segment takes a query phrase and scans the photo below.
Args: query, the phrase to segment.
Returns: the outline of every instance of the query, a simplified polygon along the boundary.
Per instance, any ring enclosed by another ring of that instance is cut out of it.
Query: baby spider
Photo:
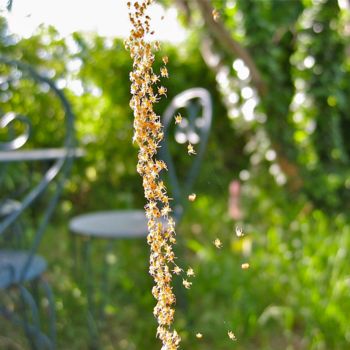
[[[160,71],[161,72],[161,76],[164,77],[168,78],[169,77],[167,68],[166,67],[162,67]]]
[[[189,143],[187,147],[188,151],[188,154],[191,155],[195,155],[196,153],[191,143]]]
[[[185,279],[183,279],[183,282],[182,282],[184,286],[186,289],[190,289],[190,288],[192,284],[192,282],[190,282]]]
[[[192,268],[188,268],[187,272],[186,273],[188,277],[195,277],[195,274],[193,269]]]
[[[155,41],[154,44],[154,49],[157,51],[159,51],[161,47],[160,42],[159,41]]]
[[[244,236],[243,229],[242,227],[238,227],[238,225],[235,229],[237,237],[242,237]]]
[[[175,124],[180,124],[182,122],[182,118],[181,114],[177,114],[175,117]]]
[[[157,83],[158,79],[159,81],[159,77],[155,74],[154,73],[151,77],[152,84],[153,82],[154,84]]]
[[[176,265],[172,271],[177,275],[179,275],[181,273],[182,269],[178,266]]]
[[[167,89],[164,87],[162,86],[158,88],[158,91],[159,95],[165,95],[166,96]]]
[[[250,267],[249,263],[243,263],[241,266],[242,269],[245,270],[249,268]]]
[[[220,13],[217,11],[219,10],[213,9],[212,14],[213,19],[215,22],[219,22],[218,21],[220,17]]]
[[[196,338],[200,339],[204,336],[200,333],[197,333],[196,336]]]
[[[220,249],[222,247],[222,243],[221,243],[220,239],[216,238],[213,243],[215,246],[215,247]]]
[[[189,195],[188,198],[189,201],[194,202],[196,198],[196,195],[197,194],[193,193]]]
[[[166,65],[167,64],[169,60],[167,56],[164,56],[162,59],[163,63]]]
[[[233,332],[232,331],[228,331],[228,336],[231,340],[236,341],[237,339]]]

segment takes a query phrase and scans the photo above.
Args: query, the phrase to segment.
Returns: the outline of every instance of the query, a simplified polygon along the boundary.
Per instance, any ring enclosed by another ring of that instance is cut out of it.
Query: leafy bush
[[[344,42],[331,25],[332,18],[337,18],[338,7],[329,1],[317,7],[317,17],[326,23],[324,37],[308,30],[311,47],[290,48],[291,26],[303,10],[313,7],[309,1],[288,3],[286,12],[276,11],[268,2],[236,1],[240,8],[226,8],[222,18],[234,31],[239,27],[233,18],[240,11],[244,14],[247,42],[257,58],[272,91],[269,98],[257,110],[268,111],[266,124],[258,120],[244,125],[236,120],[230,122],[219,94],[215,75],[208,70],[198,51],[199,41],[194,37],[183,48],[165,47],[169,60],[168,100],[186,88],[200,86],[208,88],[214,99],[214,123],[206,156],[195,189],[197,200],[191,204],[177,232],[185,244],[177,249],[182,262],[193,267],[197,276],[190,291],[183,291],[177,284],[178,304],[177,326],[184,340],[184,348],[203,349],[232,349],[232,343],[226,332],[232,329],[239,340],[233,345],[238,349],[348,349],[350,340],[349,315],[349,220],[345,209],[348,183],[346,128],[346,100],[348,64],[338,47],[344,48]],[[91,337],[87,329],[84,267],[77,265],[78,275],[73,275],[74,261],[67,230],[67,219],[77,213],[97,209],[142,207],[144,203],[140,179],[135,169],[137,151],[132,145],[132,118],[129,106],[128,75],[130,63],[121,41],[76,34],[67,41],[60,38],[54,29],[44,30],[29,39],[16,40],[7,33],[5,24],[1,19],[0,32],[0,49],[3,54],[29,62],[52,76],[68,95],[76,115],[78,143],[86,150],[86,157],[77,160],[55,220],[44,239],[41,252],[50,259],[50,271],[48,277],[54,286],[58,316],[58,348],[83,349],[90,347]],[[107,318],[101,325],[101,342],[104,349],[156,349],[160,346],[154,338],[155,328],[152,312],[151,280],[147,272],[148,250],[144,241],[121,242],[106,256],[104,242],[95,242],[93,258],[97,299],[101,300],[106,295],[99,288],[105,260],[110,264],[110,285],[106,307]],[[50,115],[56,106],[40,90],[36,101],[32,99],[33,86],[21,86],[21,95],[16,85],[8,89],[15,97],[0,104],[2,111],[14,110],[29,114],[34,118]],[[276,145],[275,140],[281,143],[300,167],[304,183],[301,192],[284,186],[283,172],[274,165],[272,148]],[[238,239],[234,234],[234,223],[227,214],[227,191],[230,180],[238,177],[244,178],[241,206],[244,212],[244,238]],[[300,106],[306,124],[296,126],[287,109],[295,91],[293,82],[301,77],[309,82],[307,93],[312,97],[310,106]],[[324,71],[331,68],[318,87],[317,70],[299,70],[297,63],[305,59],[310,48]],[[60,119],[43,124],[34,136],[37,144],[45,145],[52,136],[52,129],[60,126]],[[327,118],[321,117],[324,110],[335,116],[336,123],[332,125],[331,145],[326,144]],[[308,123],[318,120],[321,130],[311,137],[306,131]],[[329,40],[337,54],[334,62],[324,49]],[[270,39],[280,28],[284,29],[278,48]],[[222,249],[215,248],[212,242],[218,236],[224,244]],[[340,125],[344,125],[341,139],[336,135]],[[242,270],[240,265],[249,261],[250,269]],[[159,114],[165,109],[165,102],[159,105]],[[203,339],[195,338],[197,332],[203,333]],[[179,150],[178,157],[186,156],[186,152]],[[232,56],[224,58],[232,66]],[[291,56],[285,56],[289,49],[294,49]],[[332,91],[325,88],[331,81]],[[301,36],[304,29],[296,27]],[[281,114],[285,120],[279,125]]]

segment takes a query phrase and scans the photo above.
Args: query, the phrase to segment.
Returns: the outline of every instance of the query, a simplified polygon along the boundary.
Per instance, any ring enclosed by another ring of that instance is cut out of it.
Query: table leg
[[[56,336],[57,338],[56,329],[56,317],[55,302],[53,293],[51,288],[48,282],[43,278],[41,278],[40,282],[42,286],[43,290],[48,301],[48,314],[49,320],[48,331],[49,337],[52,343],[52,349],[56,349]]]
[[[79,261],[78,242],[77,243],[78,238],[74,234],[70,233],[69,236],[69,242],[70,250],[72,258],[72,262],[73,266],[72,265],[73,276],[75,280],[78,280],[79,274]]]
[[[111,262],[109,260],[110,255],[114,244],[114,240],[109,240],[106,245],[104,253],[104,261],[102,274],[101,293],[101,306],[100,311],[101,319],[104,320],[105,318],[105,308],[109,301],[109,275]]]
[[[91,336],[91,348],[95,350],[100,348],[99,343],[100,343],[99,339],[98,328],[96,321],[95,314],[96,316],[95,308],[94,295],[93,276],[93,272],[91,259],[92,241],[91,239],[86,239],[83,243],[83,265],[85,276],[85,280],[87,300],[87,319],[89,332]]]

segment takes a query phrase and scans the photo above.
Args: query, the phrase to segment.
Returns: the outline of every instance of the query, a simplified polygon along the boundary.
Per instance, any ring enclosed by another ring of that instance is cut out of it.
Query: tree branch
[[[210,32],[216,39],[226,52],[237,57],[241,58],[249,69],[252,78],[252,82],[256,88],[261,97],[266,94],[266,86],[257,67],[248,50],[235,41],[222,23],[214,20],[212,15],[213,9],[208,0],[194,0],[196,1],[207,26]]]
[[[179,9],[181,11],[185,14],[186,21],[186,25],[188,25],[190,24],[192,19],[191,17],[191,13],[189,5],[187,1],[185,0],[175,0],[175,4]]]

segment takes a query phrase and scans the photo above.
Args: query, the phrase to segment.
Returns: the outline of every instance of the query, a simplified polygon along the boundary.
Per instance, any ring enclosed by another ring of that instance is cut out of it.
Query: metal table
[[[118,239],[129,239],[146,238],[148,231],[147,220],[144,210],[113,210],[111,211],[98,211],[77,216],[72,219],[69,224],[69,228],[74,237],[72,239],[75,261],[74,267],[76,278],[78,278],[77,267],[79,265],[77,243],[75,238],[82,237],[82,253],[83,255],[81,260],[87,296],[87,308],[88,326],[90,331],[92,343],[95,349],[99,348],[99,333],[96,321],[104,319],[104,309],[108,302],[109,292],[109,275],[110,265],[106,258],[104,261],[101,284],[98,283],[102,298],[96,306],[96,296],[95,291],[96,285],[93,280],[95,266],[92,262],[92,241],[95,239],[101,239],[107,242],[105,247],[104,256],[107,257],[112,250],[114,242]]]
[[[30,161],[47,161],[61,159],[67,157],[68,150],[64,148],[52,148],[48,149],[23,150],[0,151],[0,162],[3,163],[17,162]],[[83,149],[78,148],[73,150],[71,156],[75,158],[82,157],[85,153]]]
[[[74,217],[70,222],[69,227],[74,234],[91,237],[108,239],[129,238],[146,237],[148,229],[147,226],[147,219],[143,210],[116,210],[114,211],[101,211],[82,215]]]

